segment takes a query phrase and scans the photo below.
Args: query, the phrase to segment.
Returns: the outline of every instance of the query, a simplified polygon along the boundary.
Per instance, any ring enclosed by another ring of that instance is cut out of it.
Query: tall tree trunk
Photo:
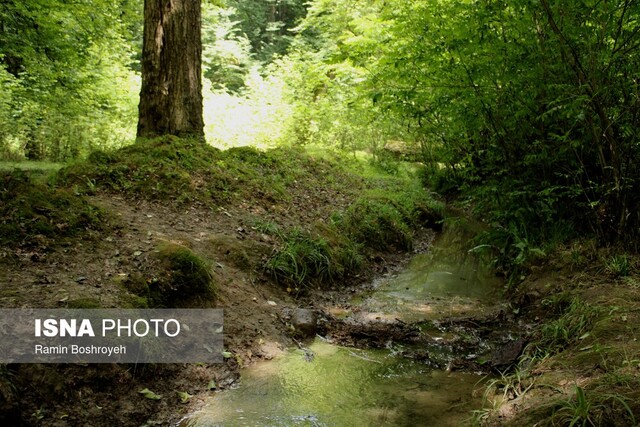
[[[142,86],[139,106],[138,137],[152,137],[169,134],[180,136],[189,136],[204,139],[203,107],[201,73],[202,44],[201,39],[201,0],[144,0],[144,30],[142,64]]]

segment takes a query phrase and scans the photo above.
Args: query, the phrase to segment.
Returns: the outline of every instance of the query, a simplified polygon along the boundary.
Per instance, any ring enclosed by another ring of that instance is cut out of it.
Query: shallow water
[[[471,410],[481,408],[482,397],[479,391],[483,377],[479,374],[436,370],[424,363],[399,356],[397,349],[363,350],[340,347],[317,338],[306,350],[292,349],[281,357],[243,369],[241,385],[236,389],[214,394],[204,409],[190,417],[183,425],[200,426],[456,426],[468,424]],[[442,233],[428,254],[416,255],[407,268],[397,275],[378,281],[370,294],[354,302],[358,310],[342,314],[359,320],[400,319],[406,322],[438,319],[450,316],[481,314],[499,302],[497,295],[502,282],[468,252],[469,244],[465,233],[458,229]],[[437,338],[445,341],[452,331],[431,331],[442,336]]]
[[[407,322],[439,319],[444,317],[478,315],[495,306],[500,299],[499,290],[503,281],[493,273],[490,268],[469,251],[471,246],[469,234],[460,228],[446,231],[437,238],[432,248],[428,253],[416,255],[402,272],[389,278],[383,278],[376,283],[375,291],[360,302],[361,309],[369,316],[375,314],[382,318],[396,318]]]
[[[216,394],[205,409],[192,418],[188,425],[193,426],[436,426],[458,426],[469,418],[469,411],[481,407],[481,393],[473,393],[482,377],[474,374],[458,372],[450,373],[429,369],[426,365],[394,356],[392,352],[384,350],[363,350],[340,348],[317,339],[309,348],[316,354],[313,361],[308,362],[302,350],[295,350],[274,361],[259,363],[242,371],[242,384],[238,389]]]

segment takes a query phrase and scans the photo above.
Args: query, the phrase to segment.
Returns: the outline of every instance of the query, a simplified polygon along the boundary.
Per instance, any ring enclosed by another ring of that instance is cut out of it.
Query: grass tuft
[[[277,282],[287,286],[287,290],[291,292],[300,292],[308,289],[315,285],[335,282],[357,272],[363,264],[363,258],[361,254],[359,245],[341,236],[334,230],[329,227],[321,228],[315,234],[298,229],[294,229],[281,235],[282,243],[280,247],[265,264],[265,269]]]

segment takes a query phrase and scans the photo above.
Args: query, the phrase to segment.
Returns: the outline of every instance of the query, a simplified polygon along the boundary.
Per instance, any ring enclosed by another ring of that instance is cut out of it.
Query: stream
[[[482,407],[482,383],[488,380],[486,374],[470,370],[450,370],[445,367],[455,359],[479,360],[494,349],[492,343],[480,337],[469,327],[453,326],[445,320],[452,318],[479,318],[497,308],[502,302],[498,294],[503,282],[468,251],[469,234],[459,227],[447,229],[437,237],[428,253],[416,254],[403,270],[376,281],[371,291],[354,299],[348,310],[336,309],[334,315],[346,323],[387,322],[416,325],[428,340],[415,349],[415,344],[391,343],[383,348],[361,349],[336,345],[331,338],[318,337],[305,347],[291,349],[282,357],[258,363],[242,370],[240,387],[214,394],[203,408],[181,423],[181,427],[238,426],[455,426],[469,424],[471,411]],[[509,331],[503,331],[501,335],[506,342],[509,338]],[[430,355],[426,358],[409,356],[416,353]]]

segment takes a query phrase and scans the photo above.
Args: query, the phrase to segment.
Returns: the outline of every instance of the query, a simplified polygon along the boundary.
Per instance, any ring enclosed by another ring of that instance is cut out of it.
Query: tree
[[[142,65],[142,86],[140,96],[138,129],[137,133],[138,137],[153,137],[166,134],[204,138],[203,106],[201,72],[202,43],[201,38],[201,1],[189,0],[144,0],[144,27]]]
[[[141,0],[30,0],[5,0],[0,3],[0,123],[0,157],[11,159],[49,160],[62,161],[87,154],[93,149],[119,146],[130,141],[135,134],[135,124],[139,87],[139,79],[132,66],[134,46],[142,30]]]
[[[272,60],[275,55],[284,55],[293,39],[293,34],[292,30],[305,15],[308,3],[302,0],[227,0],[227,4],[232,12],[232,18],[238,21],[239,28],[251,42],[252,51],[258,60],[268,62]]]

